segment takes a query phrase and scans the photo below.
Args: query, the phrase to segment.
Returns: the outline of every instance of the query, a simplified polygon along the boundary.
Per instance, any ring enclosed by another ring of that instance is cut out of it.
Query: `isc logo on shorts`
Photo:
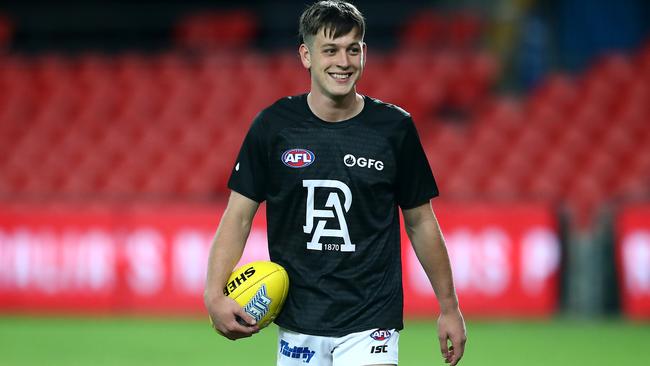
[[[380,345],[378,346],[372,346],[370,353],[374,354],[383,353],[388,353],[388,345]]]
[[[289,167],[294,168],[302,168],[306,167],[310,165],[314,162],[315,158],[314,152],[305,149],[297,148],[285,151],[282,155],[281,159],[284,164]]]

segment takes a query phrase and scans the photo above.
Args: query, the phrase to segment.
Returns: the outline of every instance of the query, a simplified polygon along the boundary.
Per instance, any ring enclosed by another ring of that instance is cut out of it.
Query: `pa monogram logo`
[[[352,203],[352,194],[350,188],[343,182],[336,180],[303,180],[303,187],[307,187],[306,212],[306,223],[303,227],[304,234],[312,234],[312,238],[307,244],[307,249],[322,251],[322,250],[348,252],[354,252],[356,247],[351,241],[345,216],[345,213],[349,211]],[[330,192],[325,203],[319,202],[315,202],[315,191],[321,189],[335,190],[334,192]],[[343,244],[321,243],[321,237],[337,237],[342,239]],[[339,229],[326,228],[327,224],[337,226]],[[326,209],[316,209],[316,204]],[[340,197],[341,193],[343,197],[343,203]]]

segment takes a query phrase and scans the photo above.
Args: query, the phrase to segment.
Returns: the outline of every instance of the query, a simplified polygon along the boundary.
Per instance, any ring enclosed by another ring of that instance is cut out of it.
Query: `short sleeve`
[[[397,202],[402,209],[407,209],[416,207],[426,203],[432,198],[438,196],[439,191],[416,129],[412,119],[409,118],[404,121],[406,130],[404,136],[398,149],[397,160]]]
[[[228,184],[229,188],[257,202],[261,202],[265,200],[266,196],[266,186],[268,171],[268,156],[264,133],[262,114],[260,114],[255,119],[245,138],[232,171]]]

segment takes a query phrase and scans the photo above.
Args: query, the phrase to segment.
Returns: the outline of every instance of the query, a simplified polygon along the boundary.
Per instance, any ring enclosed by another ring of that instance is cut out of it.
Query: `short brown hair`
[[[322,29],[327,37],[336,38],[347,34],[355,28],[363,40],[365,33],[365,19],[359,10],[352,4],[344,1],[336,0],[326,0],[322,1],[318,1],[309,6],[302,14],[299,21],[299,32],[300,42],[307,43]]]

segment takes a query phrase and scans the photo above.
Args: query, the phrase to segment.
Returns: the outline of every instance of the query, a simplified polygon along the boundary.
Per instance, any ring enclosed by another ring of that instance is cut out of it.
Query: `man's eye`
[[[350,51],[350,53],[355,55],[359,53],[361,51],[357,48],[352,48],[354,49],[350,49],[349,53]]]
[[[324,54],[325,53],[330,55],[335,53],[335,50],[333,49],[328,49],[324,50]]]

